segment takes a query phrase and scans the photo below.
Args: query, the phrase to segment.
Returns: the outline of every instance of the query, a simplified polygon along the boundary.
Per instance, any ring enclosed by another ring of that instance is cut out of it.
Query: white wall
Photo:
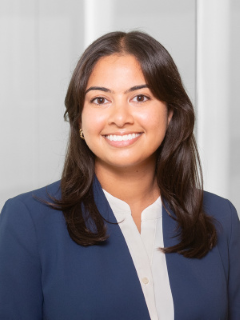
[[[84,24],[83,3],[79,1],[72,1],[72,7],[69,1],[59,1],[5,0],[1,2],[0,19],[0,37],[1,41],[0,60],[0,85],[1,89],[0,100],[1,115],[0,120],[0,152],[1,156],[0,177],[1,184],[0,189],[0,208],[6,199],[20,193],[42,186],[60,178],[68,133],[68,125],[63,122],[64,104],[64,98],[71,73],[79,56],[83,49],[83,36]]]
[[[230,96],[228,108],[229,116],[229,132],[230,136],[229,151],[230,156],[229,163],[229,190],[230,198],[240,213],[240,147],[240,96],[239,92],[240,88],[240,24],[240,0],[231,0],[230,21],[230,77],[229,81],[230,89]]]

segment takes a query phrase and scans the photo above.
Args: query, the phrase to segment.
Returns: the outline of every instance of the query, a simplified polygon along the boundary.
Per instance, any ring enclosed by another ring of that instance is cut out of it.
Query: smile
[[[134,134],[118,135],[108,135],[104,136],[107,137],[105,138],[111,141],[125,141],[132,140],[138,137],[139,135],[140,137],[140,134],[132,133]]]

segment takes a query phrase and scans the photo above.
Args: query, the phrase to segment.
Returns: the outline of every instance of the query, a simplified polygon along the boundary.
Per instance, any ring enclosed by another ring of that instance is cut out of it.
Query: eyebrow
[[[109,89],[104,87],[93,86],[89,88],[88,88],[85,93],[85,94],[90,91],[92,90],[96,90],[101,91],[113,93],[114,92]],[[124,92],[125,93],[131,92],[137,90],[144,88],[148,88],[150,87],[146,84],[142,84],[144,85],[140,85],[134,86]]]

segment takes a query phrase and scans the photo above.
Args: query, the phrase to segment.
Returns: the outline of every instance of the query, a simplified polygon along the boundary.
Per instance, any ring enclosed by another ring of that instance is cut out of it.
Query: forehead
[[[94,67],[92,72],[89,78],[87,87],[93,85],[118,86],[126,84],[127,85],[132,84],[136,85],[138,82],[145,83],[144,75],[143,74],[139,63],[136,58],[132,55],[124,55],[115,54],[100,58]]]

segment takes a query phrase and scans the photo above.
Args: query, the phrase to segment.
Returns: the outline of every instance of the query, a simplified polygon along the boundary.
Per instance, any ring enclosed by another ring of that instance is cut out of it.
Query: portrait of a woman
[[[200,160],[193,132],[195,119],[193,106],[184,88],[177,67],[166,49],[157,41],[147,34],[135,31],[130,33],[118,32],[108,33],[91,44],[82,55],[73,73],[65,99],[66,111],[64,117],[70,124],[69,142],[61,180],[40,189],[20,195],[7,201],[0,216],[0,319],[49,320],[163,320],[228,320],[240,320],[240,222],[234,206],[227,200],[203,190]]]

